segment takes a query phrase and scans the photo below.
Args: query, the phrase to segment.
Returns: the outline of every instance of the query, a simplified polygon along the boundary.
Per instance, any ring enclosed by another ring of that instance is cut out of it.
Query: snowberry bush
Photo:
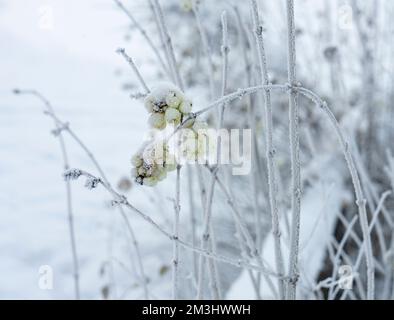
[[[383,79],[392,79],[378,62],[392,63],[393,41],[383,41],[391,29],[382,22],[391,17],[380,8],[394,9],[390,0],[380,7],[353,0],[350,5],[337,1],[316,1],[316,8],[304,1],[220,1],[174,0],[168,1],[148,0],[145,21],[141,24],[121,1],[115,0],[116,4],[130,19],[136,31],[144,37],[157,63],[157,74],[162,82],[146,81],[136,64],[123,49],[119,51],[133,70],[142,92],[130,93],[135,104],[146,109],[148,126],[160,134],[138,146],[131,160],[133,181],[146,192],[156,192],[155,186],[161,181],[174,185],[172,227],[171,231],[137,208],[123,195],[114,190],[95,159],[91,157],[101,177],[79,169],[68,170],[65,174],[66,181],[87,177],[87,188],[104,187],[123,216],[125,208],[140,216],[173,244],[171,282],[173,298],[186,298],[329,299],[358,299],[393,298],[394,206],[391,196],[394,178],[394,163],[390,141],[394,131],[391,121],[393,87],[378,81],[380,72]],[[220,153],[220,137],[212,145],[206,143],[207,129],[251,129],[251,172],[244,177],[231,176],[231,165],[208,162],[209,154]],[[50,107],[46,112],[54,119],[58,133],[69,133],[79,143],[71,129],[57,118]],[[344,15],[350,13],[353,28],[346,29]],[[146,277],[141,275],[146,298],[150,296]],[[143,259],[138,253],[139,273],[144,275]],[[140,252],[135,234],[131,231],[135,251]],[[380,50],[372,49],[377,42]]]

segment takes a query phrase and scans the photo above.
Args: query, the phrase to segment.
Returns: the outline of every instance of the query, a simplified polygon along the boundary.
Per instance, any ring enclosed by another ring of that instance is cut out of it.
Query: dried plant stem
[[[356,222],[357,222],[358,216],[354,216],[347,227],[345,232],[337,249],[333,262],[333,266],[331,278],[334,279],[335,275],[336,275],[341,262],[340,259],[342,253],[343,253],[346,242],[349,237],[350,236]],[[333,291],[334,287],[329,288],[329,300],[332,300],[334,297]]]
[[[336,118],[323,100],[317,95],[311,91],[298,85],[297,83],[289,84],[285,85],[274,85],[270,84],[241,89],[227,95],[217,100],[206,107],[196,112],[190,118],[186,119],[178,128],[182,128],[183,125],[192,119],[224,103],[228,103],[232,101],[262,90],[276,90],[285,91],[290,90],[290,96],[299,93],[311,100],[323,111],[332,125],[337,135],[343,151],[352,180],[356,197],[356,203],[358,207],[363,236],[366,246],[367,273],[368,283],[367,295],[370,300],[374,295],[374,263],[372,251],[371,239],[368,230],[368,221],[365,207],[366,203],[361,187],[359,177],[351,155],[348,149],[348,144],[345,140]],[[300,188],[293,189],[293,197],[295,201],[295,209],[299,212]],[[295,298],[294,293],[296,279],[290,275],[292,291],[290,297]],[[298,262],[293,248],[292,255],[293,276],[295,275],[294,262]],[[295,161],[294,166],[299,179],[299,162]],[[298,241],[296,236],[297,230],[293,233],[293,239],[297,246]],[[294,55],[290,54],[290,65],[292,65],[291,60],[295,59]],[[292,15],[291,5],[292,3],[290,0],[290,15]],[[294,74],[291,67],[289,74]],[[292,23],[290,17],[290,30]],[[292,227],[297,229],[297,224]],[[295,185],[298,185],[296,178]],[[290,53],[292,45],[290,44]],[[289,40],[290,43],[294,41]]]
[[[151,48],[155,55],[159,63],[165,72],[165,73],[169,74],[168,69],[164,62],[164,61],[159,53],[159,51],[146,31],[141,25],[134,17],[129,10],[126,9],[122,2],[118,0],[114,0],[114,1],[119,8],[125,13],[132,22],[133,24],[138,30],[144,38],[149,46]]]
[[[84,176],[95,181],[95,183],[102,185],[112,197],[114,205],[124,206],[138,215],[163,235],[169,239],[178,243],[185,248],[196,252],[210,258],[241,268],[245,268],[249,270],[255,270],[260,271],[264,274],[274,277],[279,277],[279,275],[272,271],[264,267],[254,265],[241,260],[234,259],[195,247],[180,238],[176,238],[163,228],[148,215],[139,210],[131,204],[125,196],[117,192],[108,184],[100,178],[80,169],[71,169],[64,174],[66,179],[76,179],[80,176]],[[78,177],[69,177],[69,175],[73,176],[78,172]]]
[[[366,254],[367,274],[367,299],[372,300],[374,299],[374,283],[375,271],[371,238],[368,226],[368,220],[366,210],[366,201],[362,190],[360,181],[353,158],[349,150],[349,144],[346,142],[338,123],[335,117],[324,101],[314,93],[304,88],[298,88],[298,92],[302,94],[314,102],[318,106],[319,106],[328,118],[332,125],[337,135],[343,151],[352,180],[356,198],[356,202],[358,209]]]
[[[204,209],[204,222],[202,239],[201,240],[203,249],[207,248],[210,240],[212,241],[210,234],[212,219],[211,220],[212,212],[212,205],[216,179],[216,175],[220,165],[216,165],[214,174],[212,175],[208,191],[206,202]],[[223,12],[221,17],[222,25],[222,78],[221,95],[224,96],[226,92],[227,88],[228,60],[228,54],[229,50],[228,43],[228,34],[227,17],[226,12]],[[219,279],[216,279],[214,270],[215,266],[211,266],[209,269],[211,275],[212,283],[211,282],[213,297],[215,300],[220,299],[221,294],[220,291]],[[224,121],[224,104],[220,106],[219,113],[219,120],[217,126],[218,130],[222,128]],[[217,140],[217,163],[220,164],[221,146],[221,137],[219,136]],[[200,276],[203,277],[202,273],[203,271],[204,259],[201,255],[199,264],[200,268]],[[203,286],[203,282],[199,280],[198,291],[198,297],[201,298]]]
[[[137,67],[131,57],[127,55],[124,48],[121,48],[117,49],[117,53],[118,53],[123,56],[126,61],[132,68],[137,77],[138,78],[146,93],[147,95],[150,91],[150,90],[143,78]]]
[[[215,92],[214,71],[214,66],[212,58],[212,50],[210,46],[206,32],[202,24],[201,17],[199,9],[199,5],[200,4],[195,1],[193,1],[192,8],[196,21],[198,30],[200,35],[202,46],[202,48],[207,58],[208,62],[209,75],[210,97],[212,100],[215,96]]]
[[[230,102],[237,99],[241,99],[246,96],[266,89],[273,90],[277,90],[286,92],[289,87],[288,85],[272,84],[266,85],[260,85],[243,89],[239,89],[236,91],[220,98],[194,113],[193,116],[196,117],[220,105],[225,104],[225,106],[228,106]],[[185,122],[190,119],[186,119]]]
[[[201,242],[201,247],[204,251],[207,249],[210,241],[210,228],[211,218],[210,216],[214,190],[214,185],[211,181],[208,191],[206,201],[204,208],[204,219],[203,230]],[[199,271],[198,284],[197,299],[202,299],[203,295],[203,286],[205,267],[206,262],[205,257],[201,255],[199,261]],[[215,288],[213,283],[211,283],[212,289],[213,289],[212,294],[214,299],[218,299],[218,288]],[[209,268],[211,282],[213,282],[214,278],[213,272],[212,268]]]
[[[247,261],[250,257],[248,249],[243,237],[241,228],[235,220],[236,236],[240,248],[242,257]],[[222,189],[224,194],[226,190],[223,190],[225,184],[228,186],[228,196],[229,196],[227,201],[234,202],[235,196],[234,198],[234,193],[232,188],[230,168],[227,170],[225,170],[225,181],[223,187],[219,181],[219,185]],[[252,284],[257,300],[261,300],[259,274],[258,272],[256,276],[251,270],[248,270],[248,274]]]
[[[191,232],[191,239],[193,247],[197,246],[196,234],[197,230],[196,231],[197,225],[195,208],[194,203],[193,177],[192,174],[193,174],[190,166],[187,166],[188,189],[189,199],[190,218]],[[193,257],[193,266],[194,280],[197,281],[198,277],[198,257],[195,251],[192,253]]]
[[[71,188],[70,181],[65,181],[66,188],[68,220],[70,239],[72,257],[73,265],[74,289],[75,293],[75,297],[78,301],[80,298],[79,271],[79,266],[74,225],[74,218],[72,204],[72,193]],[[55,134],[58,138],[61,150],[63,161],[64,170],[69,170],[69,164],[68,155],[62,131],[62,127],[56,120],[54,122],[56,128],[56,132]],[[33,90],[27,91],[16,90],[15,93],[20,94],[30,94],[38,98],[45,106],[45,112],[54,113],[53,107],[49,101],[43,95],[38,92]]]
[[[360,174],[361,182],[364,187],[364,191],[366,196],[367,202],[368,207],[370,208],[370,212],[373,213],[376,209],[379,202],[379,198],[378,193],[373,184],[365,167],[357,146],[352,149],[353,152],[356,168]],[[383,260],[387,251],[387,247],[384,233],[381,221],[377,220],[375,229],[381,253]],[[383,205],[382,209],[383,217],[389,217],[386,219],[391,231],[393,228],[392,220],[389,211],[388,213],[386,209]]]
[[[198,177],[198,182],[200,190],[201,199],[201,203],[203,210],[202,220],[204,220],[205,208],[207,196],[207,192],[205,184],[202,170],[201,166],[197,166],[196,169]],[[203,299],[204,297],[202,287],[205,281],[205,272],[199,272],[205,270],[207,259],[206,260],[204,256],[203,264],[202,268],[197,267],[198,272],[197,277],[197,299]],[[215,280],[219,278],[217,266],[218,265],[213,263],[212,259],[208,260],[209,265],[207,266],[210,268],[208,274],[212,292],[214,291],[212,283],[215,283]],[[216,251],[215,233],[211,223],[209,233],[210,233],[209,246],[209,250],[215,254]],[[200,261],[199,258],[198,265]]]
[[[69,228],[71,245],[71,249],[73,258],[74,282],[75,290],[75,296],[78,301],[80,298],[79,274],[79,266],[75,234],[73,217],[72,202],[72,195],[70,183],[66,182],[67,201]],[[62,135],[59,133],[59,139],[62,151],[64,163],[64,168],[65,170],[69,169],[68,159],[64,140]]]
[[[364,182],[365,187],[364,190],[369,190],[372,198],[370,202],[372,206],[374,203],[377,205],[379,201],[379,197],[378,192],[364,164],[361,156],[357,147],[354,143],[354,148],[353,148],[356,167],[360,173],[361,181]],[[394,229],[394,224],[393,219],[390,214],[387,210],[385,206],[383,206],[382,209],[383,216],[391,229]],[[374,205],[374,207],[372,211],[376,210]]]
[[[384,203],[386,199],[392,192],[390,191],[385,191],[382,195],[377,206],[377,207],[373,213],[372,217],[371,222],[368,228],[368,232],[371,233],[374,227],[378,220],[379,214],[382,210]],[[355,264],[354,262],[353,272],[357,272],[360,266],[363,255],[368,253],[365,252],[366,249],[365,240],[361,245],[359,249],[358,255]],[[345,291],[342,296],[341,299],[345,299],[347,295],[347,292]],[[371,300],[370,299],[368,295],[368,290],[367,292],[367,299]],[[384,269],[382,268],[381,272],[384,272]]]
[[[361,299],[365,300],[366,298],[365,290],[364,290],[362,281],[361,280],[357,273],[354,279],[358,290],[359,290],[359,294],[361,298]],[[343,259],[345,264],[352,265],[353,265],[353,260],[346,252],[342,250],[341,255]],[[328,244],[331,248],[333,246],[335,250],[339,250],[340,245],[334,237],[332,237],[332,243]],[[338,291],[340,288],[340,286],[337,286],[334,291],[333,296],[336,296]],[[352,297],[355,296],[353,293]],[[334,255],[332,254],[331,254],[329,255]]]
[[[166,25],[163,12],[158,0],[150,0],[154,9],[156,13],[159,26],[163,36],[165,49],[169,60],[170,67],[176,83],[183,91],[184,89],[184,85],[177,66],[176,61],[174,50],[172,45],[172,41],[168,31],[167,25]]]
[[[179,297],[179,243],[174,240],[173,253],[173,290],[172,295],[174,300],[178,299]],[[179,224],[180,202],[180,166],[178,165],[176,173],[176,188],[175,195],[176,193],[175,204],[175,214],[173,227],[174,227],[173,233],[175,239],[179,237]]]
[[[274,245],[276,266],[278,274],[284,274],[284,265],[281,247],[278,208],[276,198],[276,182],[274,164],[275,149],[273,143],[273,125],[271,99],[270,91],[267,89],[263,91],[264,95],[265,108],[266,144],[266,156],[268,179],[269,198],[272,227],[272,231],[274,239]],[[260,70],[260,80],[263,85],[268,85],[269,81],[264,43],[263,34],[263,28],[260,23],[257,4],[256,0],[251,0],[252,16],[257,48],[258,50]],[[281,279],[278,284],[279,292],[279,296],[282,301],[285,297],[285,284]],[[261,229],[261,225],[259,225],[259,229]]]
[[[226,188],[224,184],[216,174],[215,178],[218,184],[222,191],[225,195],[228,204],[232,210],[235,223],[240,232],[240,236],[244,238],[240,240],[243,244],[245,242],[247,246],[250,251],[252,256],[262,268],[265,268],[263,261],[254,241],[244,221],[243,220],[239,210],[230,193]],[[277,297],[277,293],[274,285],[271,280],[267,275],[263,273],[263,277],[264,276],[269,288],[271,291],[274,297]],[[278,278],[285,279],[282,276]],[[260,295],[259,290],[257,295]],[[244,247],[241,245],[241,249]]]
[[[253,199],[253,214],[255,218],[257,239],[261,235],[261,216],[259,212],[258,199],[259,183],[258,179],[259,175],[259,165],[260,157],[257,143],[256,128],[256,121],[255,123],[256,116],[253,104],[252,96],[248,94],[247,104],[249,125],[252,131],[252,160],[253,160],[250,177],[252,187]],[[248,58],[247,49],[249,45],[245,27],[241,18],[241,17],[238,7],[233,7],[237,23],[237,29],[241,42],[241,46],[243,55],[244,67],[247,75],[246,80],[246,85],[250,87],[252,84],[251,66]],[[257,274],[257,279],[254,279],[254,275],[250,272],[249,275],[256,293],[256,299],[261,300],[260,289],[261,274]],[[262,245],[262,239],[258,239],[256,241],[259,247]]]
[[[364,30],[364,25],[362,21],[361,11],[356,0],[351,1],[356,30],[358,35],[361,48],[361,58],[360,62],[363,67],[362,70],[363,74],[362,79],[363,107],[367,117],[367,131],[365,135],[365,143],[366,151],[365,155],[368,168],[373,170],[377,169],[369,167],[373,164],[373,156],[377,153],[376,142],[376,113],[374,109],[374,95],[376,86],[375,75],[375,56],[374,52],[375,48],[370,42],[374,42],[372,38],[376,29],[376,17],[378,5],[375,2],[371,15],[366,17],[368,24],[368,30]]]
[[[299,237],[300,231],[300,216],[301,194],[300,172],[299,151],[299,128],[297,92],[291,88],[296,85],[296,59],[295,36],[294,7],[294,0],[287,0],[287,21],[288,43],[288,82],[291,87],[289,94],[289,133],[290,149],[291,171],[291,203],[292,219],[290,239],[289,275],[290,281],[288,284],[286,294],[287,299],[296,299],[296,289],[299,275],[298,274]]]
[[[165,45],[165,39],[163,31],[160,25],[158,14],[153,3],[153,0],[149,0],[149,6],[152,13],[157,30],[160,40],[162,49],[164,53],[168,66],[167,71],[168,69],[168,75],[174,82],[175,80],[175,76],[171,67],[170,62],[170,58],[168,54],[168,52]]]
[[[72,138],[82,149],[87,155],[92,162],[95,167],[104,181],[109,185],[110,185],[108,180],[101,166],[96,159],[93,154],[78,136],[74,132],[70,127],[68,123],[62,121],[58,118],[54,112],[53,107],[45,113],[54,120],[57,125],[59,129],[59,135],[62,131],[66,131]],[[136,252],[137,260],[139,267],[141,280],[143,287],[145,299],[149,298],[147,283],[147,278],[145,274],[138,242],[135,235],[130,223],[122,207],[119,207],[119,211],[126,224],[128,230],[134,247]],[[39,97],[46,105],[47,101],[41,94],[34,90],[21,90],[20,93],[25,94],[29,94],[34,95]]]
[[[167,57],[170,68],[176,83],[183,92],[184,90],[184,84],[177,65],[171,37],[170,37],[167,26],[165,22],[164,15],[162,9],[158,0],[150,0],[151,5],[153,8],[157,19],[158,25],[164,41],[164,46],[167,53],[166,57]],[[179,224],[180,206],[180,176],[181,166],[177,166],[176,193],[175,214],[174,225]],[[174,284],[174,290],[177,290],[178,284],[178,277],[179,251],[179,247],[176,241],[174,243],[174,260],[173,276]],[[174,226],[174,230],[176,230],[180,227]],[[173,294],[174,298],[177,297],[177,294]],[[174,128],[174,133],[176,130]]]

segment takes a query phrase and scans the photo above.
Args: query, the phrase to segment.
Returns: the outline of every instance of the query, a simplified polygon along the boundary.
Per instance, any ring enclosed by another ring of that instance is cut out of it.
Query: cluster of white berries
[[[176,161],[174,155],[170,154],[168,146],[162,142],[157,143],[151,143],[146,146],[139,152],[133,156],[131,161],[133,166],[132,175],[137,183],[141,185],[154,186],[160,181],[166,178],[167,173],[176,169]]]
[[[192,107],[192,101],[185,96],[180,89],[173,85],[168,83],[164,83],[155,87],[145,98],[145,107],[150,114],[149,121],[149,125],[153,128],[163,130],[169,124],[176,125],[180,124],[184,116],[190,114]]]
[[[144,106],[150,114],[149,121],[150,127],[160,130],[164,130],[168,124],[175,126],[179,125],[186,118],[192,113],[192,101],[177,87],[170,83],[161,83],[152,89],[150,93],[145,97]],[[144,145],[137,154],[132,157],[132,175],[138,184],[150,186],[154,186],[160,181],[166,178],[168,172],[175,170],[177,166],[177,161],[175,156],[169,152],[169,147],[167,143],[162,140],[156,141],[152,138],[149,142]],[[201,131],[207,129],[208,125],[203,121],[192,119],[191,123],[184,124],[184,130],[179,130],[180,139],[177,144],[181,155],[188,160],[193,161],[197,161],[206,154],[206,139],[200,139]]]

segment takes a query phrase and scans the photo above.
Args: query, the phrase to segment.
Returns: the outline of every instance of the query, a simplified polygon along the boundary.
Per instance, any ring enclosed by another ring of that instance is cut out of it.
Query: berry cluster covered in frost
[[[138,153],[133,156],[131,161],[133,166],[132,175],[138,184],[149,186],[155,186],[160,181],[166,178],[167,173],[176,169],[176,161],[174,155],[170,154],[168,146],[162,142],[150,143],[142,148]]]
[[[152,89],[152,91],[145,97],[145,107],[150,114],[149,123],[152,128],[163,130],[169,124],[176,125],[180,124],[184,116],[190,114],[192,108],[192,104],[191,100],[187,98],[181,90],[172,84],[168,83],[163,83]]]
[[[177,87],[170,83],[161,83],[152,89],[150,93],[145,98],[144,104],[146,109],[150,114],[148,122],[151,127],[160,130],[164,130],[168,124],[174,126],[180,125],[185,118],[192,112],[192,101]],[[177,163],[174,155],[170,153],[167,143],[162,140],[158,141],[151,140],[143,145],[139,152],[132,157],[132,175],[137,183],[141,185],[154,186],[160,181],[166,178],[167,173],[176,169]],[[188,125],[184,125],[185,130],[180,130],[180,138],[178,144],[181,155],[188,160],[195,161],[202,158],[206,153],[207,148],[203,139],[199,139],[200,131],[208,128],[207,123],[199,120],[194,120]]]

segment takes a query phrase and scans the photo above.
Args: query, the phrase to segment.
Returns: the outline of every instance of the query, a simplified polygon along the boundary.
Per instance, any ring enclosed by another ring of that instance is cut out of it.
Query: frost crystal
[[[93,177],[89,177],[86,179],[85,186],[85,187],[89,189],[90,190],[96,188],[100,182],[100,179]]]
[[[75,180],[79,178],[82,174],[81,170],[77,169],[70,169],[63,173],[64,178],[66,181]]]

